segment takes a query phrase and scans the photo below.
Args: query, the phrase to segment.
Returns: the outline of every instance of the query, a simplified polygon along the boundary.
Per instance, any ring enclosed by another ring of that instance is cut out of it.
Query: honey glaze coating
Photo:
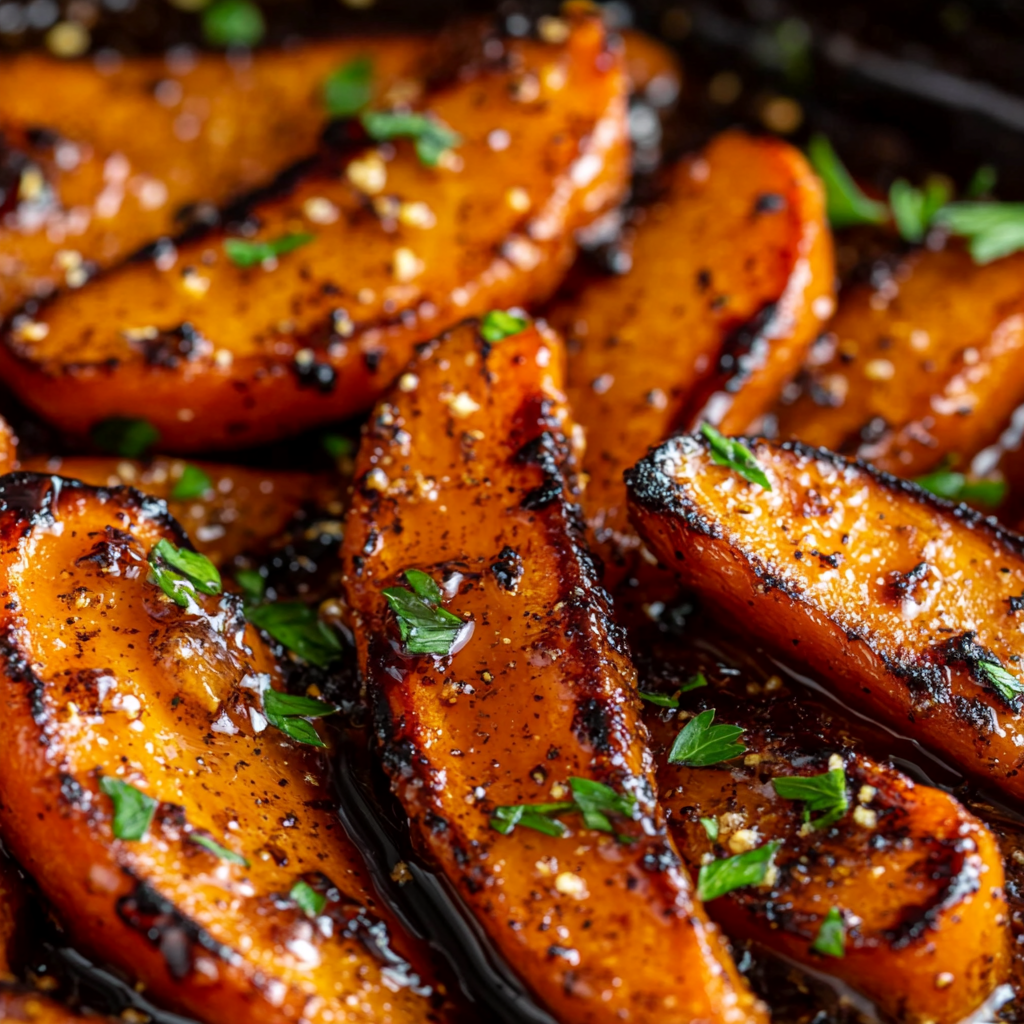
[[[585,5],[570,5],[557,42],[497,38],[500,59],[490,59],[484,39],[447,69],[446,80],[414,100],[415,115],[451,133],[449,148],[425,159],[411,137],[372,140],[356,120],[343,123],[337,145],[280,189],[253,201],[237,223],[111,272],[74,293],[64,293],[35,314],[14,317],[0,360],[14,387],[42,416],[70,432],[83,432],[110,416],[144,416],[159,429],[167,450],[190,451],[255,443],[367,410],[407,362],[415,345],[467,314],[541,301],[553,292],[575,252],[574,233],[620,199],[628,171],[625,80],[621,50],[610,46],[598,15]],[[296,249],[242,266],[230,255],[232,245],[274,242],[299,239]]]
[[[375,902],[362,860],[338,821],[324,764],[316,753],[267,722],[266,692],[280,686],[279,669],[233,595],[191,593],[182,608],[150,579],[148,559],[157,542],[184,543],[164,504],[126,488],[99,489],[41,474],[12,474],[0,481],[0,590],[4,597],[0,623],[0,835],[61,914],[74,941],[93,956],[113,964],[143,982],[154,997],[201,1020],[419,1022],[437,1019],[430,970],[401,929]],[[141,839],[117,824],[111,788],[126,792],[157,802]]]
[[[912,723],[913,734],[973,777],[989,780],[1011,796],[1024,794],[1024,718],[1022,714],[1024,634],[1018,611],[1024,607],[1024,549],[1021,538],[967,508],[938,499],[914,485],[826,452],[794,443],[747,442],[773,489],[768,491],[713,462],[707,440],[683,436],[656,449],[627,475],[632,519],[656,555],[730,620],[743,622],[753,635],[829,679],[838,694],[898,729]]]
[[[697,903],[655,800],[651,760],[634,690],[635,674],[583,541],[575,478],[578,462],[564,396],[563,350],[557,334],[522,320],[521,330],[491,345],[472,320],[422,350],[370,421],[359,454],[343,550],[346,595],[353,612],[361,667],[370,682],[384,762],[420,846],[440,867],[504,958],[558,1020],[582,1023],[762,1020],[763,1010],[738,976],[718,935]],[[426,572],[440,589],[446,613],[462,620],[452,646],[432,655],[412,655],[402,644],[382,589],[406,585],[408,569]],[[586,825],[572,809],[573,778],[598,782],[623,803],[600,827]],[[521,822],[504,834],[491,824],[503,807],[552,803],[561,808],[563,835],[546,834]]]

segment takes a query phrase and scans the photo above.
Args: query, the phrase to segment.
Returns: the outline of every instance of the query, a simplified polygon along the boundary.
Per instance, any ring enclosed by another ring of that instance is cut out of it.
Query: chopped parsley
[[[703,423],[700,430],[709,443],[712,461],[716,464],[731,469],[749,482],[756,484],[764,490],[771,491],[772,487],[763,469],[758,463],[750,450],[738,441],[726,437],[710,424]]]
[[[208,474],[199,467],[188,462],[184,467],[180,476],[173,488],[170,495],[172,499],[181,501],[199,498],[211,490],[213,486],[212,481]]]
[[[313,241],[316,236],[309,233],[289,233],[267,241],[257,241],[239,238],[226,238],[223,243],[225,253],[231,262],[241,268],[250,268],[291,252]]]
[[[812,950],[822,955],[837,958],[843,958],[845,954],[846,935],[845,924],[842,914],[838,908],[832,907],[823,919],[816,937],[811,946]]]
[[[701,867],[698,875],[697,896],[701,901],[711,901],[739,888],[761,884],[765,879],[775,854],[782,844],[778,841],[771,841],[757,848],[732,857],[716,860]]]
[[[160,587],[166,595],[182,608],[187,607],[197,591],[204,594],[216,595],[222,592],[221,578],[217,569],[207,557],[197,552],[184,548],[178,548],[162,537],[152,549],[149,556],[149,563],[151,568],[150,581]]]
[[[958,502],[972,502],[988,508],[994,508],[1001,504],[1007,492],[1006,481],[990,479],[970,480],[964,474],[942,467],[928,474],[916,478],[915,483],[939,497]]]
[[[711,842],[716,842],[719,836],[720,828],[717,818],[709,817],[700,817],[699,820]]]
[[[1002,665],[997,662],[982,660],[977,662],[977,669],[991,686],[1007,701],[1013,701],[1024,694],[1024,683],[1005,669]]]
[[[641,690],[637,692],[641,699],[658,706],[676,709],[680,706],[679,695],[700,688],[708,686],[708,682],[703,673],[699,672],[684,683],[672,694],[666,694]]]
[[[348,437],[337,434],[326,434],[321,440],[322,445],[327,454],[335,460],[355,455],[359,443]]]
[[[716,710],[712,708],[702,712],[686,723],[676,738],[668,757],[669,763],[682,764],[694,767],[705,767],[740,756],[746,752],[746,748],[736,740],[745,732],[741,727],[730,725],[712,725]]]
[[[804,802],[804,821],[816,830],[832,825],[845,815],[849,807],[844,768],[835,768],[823,774],[809,777],[791,776],[772,778],[772,784],[777,794],[785,799]],[[822,816],[812,820],[811,815],[818,813]]]
[[[404,574],[411,589],[400,587],[386,588],[383,593],[397,619],[400,635],[407,652],[414,654],[430,654],[446,656],[450,654],[467,623],[441,606],[443,595],[437,584],[428,574],[416,569],[408,569]]]
[[[580,777],[570,777],[569,782],[573,800],[550,803],[504,806],[496,807],[490,821],[491,828],[507,836],[519,825],[559,838],[567,833],[567,827],[555,816],[572,812],[581,814],[587,828],[607,833],[615,833],[610,815],[633,819],[636,807],[636,799],[629,795],[617,793],[613,788],[603,783]]]
[[[266,632],[285,647],[311,664],[324,668],[336,661],[342,656],[343,648],[337,633],[321,620],[316,609],[300,602],[277,602],[247,608],[246,615],[249,621]],[[246,575],[247,582],[255,588],[256,582],[252,575]],[[241,579],[236,574],[236,578],[243,587]]]
[[[890,216],[885,203],[870,198],[862,191],[841,161],[828,139],[820,133],[811,139],[808,150],[810,162],[823,184],[829,221],[833,228],[841,228],[859,225],[877,225],[886,223]]]
[[[161,437],[159,430],[145,419],[122,417],[111,417],[95,425],[91,432],[91,440],[100,450],[108,454],[130,459],[142,458],[160,441]]]
[[[250,866],[248,860],[218,843],[211,837],[205,834],[193,832],[188,835],[189,841],[204,848],[218,858],[246,868]]]
[[[303,880],[295,883],[289,893],[289,897],[296,903],[300,910],[309,917],[314,918],[320,915],[326,906],[327,901],[326,896],[318,892]]]
[[[493,344],[520,333],[527,329],[530,323],[527,317],[514,314],[510,311],[496,310],[491,310],[482,317],[480,328],[480,334],[484,341]]]
[[[965,189],[964,193],[967,199],[976,200],[989,197],[994,190],[998,177],[997,169],[989,163],[978,167]]]
[[[937,213],[936,223],[944,227],[952,234],[967,239],[968,250],[976,264],[983,265],[1024,249],[1024,203],[1003,203],[992,201],[953,202]]]
[[[114,814],[112,826],[114,836],[118,839],[130,841],[142,840],[151,824],[159,801],[129,784],[113,776],[103,776],[99,783],[101,791],[112,799],[114,807]]]
[[[204,38],[209,45],[221,47],[252,47],[260,42],[265,32],[265,22],[260,8],[249,0],[214,0],[202,13],[202,30]]]
[[[338,709],[332,705],[314,698],[289,694],[268,688],[263,694],[263,711],[270,724],[298,742],[315,747],[326,747],[309,719],[328,716],[336,713]]]
[[[323,101],[328,113],[333,117],[341,118],[352,117],[364,109],[371,101],[373,89],[374,67],[372,58],[366,54],[354,58],[330,73],[323,84]]]
[[[922,242],[936,215],[951,200],[951,189],[946,179],[933,176],[926,180],[923,190],[916,188],[903,178],[894,181],[889,191],[889,201],[894,221],[903,240],[916,244]]]
[[[236,582],[243,592],[243,599],[246,604],[253,604],[262,600],[266,589],[266,581],[258,570],[250,569],[240,569],[235,574]]]
[[[436,167],[445,152],[460,145],[463,140],[457,133],[431,116],[419,113],[388,111],[369,111],[362,114],[361,122],[368,135],[377,142],[388,141],[399,138],[413,139],[417,156],[422,164],[428,167]]]

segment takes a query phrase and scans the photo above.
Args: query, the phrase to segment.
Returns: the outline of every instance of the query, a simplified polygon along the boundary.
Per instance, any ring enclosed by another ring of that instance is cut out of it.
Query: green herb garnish
[[[701,427],[701,432],[709,443],[712,461],[716,464],[731,469],[748,481],[755,484],[768,491],[773,489],[763,469],[757,462],[751,451],[738,441],[725,437],[716,428],[705,422]]]
[[[997,662],[979,661],[977,667],[990,685],[1007,701],[1012,701],[1024,694],[1024,683],[1009,672]]]
[[[318,892],[307,883],[303,881],[295,882],[288,895],[308,917],[314,918],[320,915],[326,906],[327,901],[326,896]]]
[[[948,203],[951,197],[950,187],[944,179],[933,176],[927,180],[923,189],[917,189],[904,179],[896,179],[890,188],[889,201],[894,221],[901,236],[908,242],[919,243],[923,240],[938,211]]]
[[[235,572],[235,581],[243,591],[243,599],[246,604],[253,604],[262,600],[266,589],[266,581],[258,570],[242,569]]]
[[[886,223],[890,216],[885,203],[870,198],[862,191],[841,161],[828,139],[820,133],[811,139],[808,150],[809,159],[824,186],[828,218],[832,227],[836,229],[858,225]]]
[[[528,318],[516,315],[509,311],[497,310],[491,310],[482,317],[480,328],[480,335],[484,341],[493,344],[520,333],[527,329],[530,323]]]
[[[791,776],[772,778],[772,784],[777,794],[785,799],[804,802],[804,820],[815,830],[830,826],[844,816],[849,807],[844,769],[837,768],[820,775],[807,777]],[[811,820],[811,814],[820,813],[821,817]]]
[[[189,841],[204,848],[218,858],[246,868],[250,866],[249,861],[240,855],[226,848],[207,835],[193,832],[188,835]]]
[[[633,819],[637,800],[630,795],[620,794],[606,784],[580,777],[570,777],[569,782],[573,800],[553,803],[503,806],[495,808],[489,825],[502,834],[509,835],[518,824],[552,836],[562,837],[568,829],[555,815],[576,811],[583,816],[585,827],[607,833],[615,833],[609,814]]]
[[[746,752],[746,748],[735,740],[745,732],[741,727],[730,725],[712,725],[715,715],[715,709],[707,709],[686,723],[674,742],[668,757],[668,762],[696,767],[705,767],[740,756]]]
[[[220,594],[222,589],[221,577],[217,569],[207,557],[189,549],[176,547],[165,539],[160,539],[150,552],[149,559],[151,570],[150,581],[159,586],[165,594],[183,608],[188,606],[196,591],[210,595]]]
[[[700,688],[708,686],[708,682],[704,674],[699,672],[684,683],[672,694],[666,694],[639,690],[638,694],[640,698],[650,703],[667,708],[678,709],[680,704],[678,695]]]
[[[404,575],[411,588],[396,587],[386,588],[383,593],[396,617],[401,637],[407,652],[417,654],[449,655],[466,625],[465,621],[442,607],[443,596],[439,587],[431,577],[420,570],[410,569]]]
[[[711,842],[716,842],[719,836],[720,828],[717,818],[705,817],[700,817],[699,820]]]
[[[290,233],[268,241],[254,241],[238,238],[226,238],[223,243],[225,253],[232,263],[241,268],[250,268],[269,260],[291,252],[313,241],[316,236],[309,233]]]
[[[199,498],[212,489],[212,481],[208,474],[199,467],[190,463],[185,465],[179,478],[172,489],[171,494],[171,499],[181,501]]]
[[[843,917],[838,908],[832,907],[828,912],[822,922],[817,935],[811,946],[812,950],[822,955],[837,958],[843,958],[845,954],[846,932]]]
[[[367,107],[372,97],[374,70],[373,59],[365,54],[351,60],[330,73],[323,84],[323,100],[328,113],[334,118],[352,117]]]
[[[337,434],[326,434],[321,440],[324,449],[330,457],[336,460],[345,457],[350,457],[356,454],[358,444],[354,439]]]
[[[964,194],[967,200],[976,200],[986,198],[994,191],[998,176],[995,166],[987,164],[978,167],[965,189]]]
[[[137,418],[111,417],[97,424],[91,431],[91,438],[96,447],[108,454],[130,459],[143,458],[160,440],[161,436],[159,430],[146,420]]]
[[[158,801],[122,780],[109,776],[103,776],[99,782],[101,791],[111,798],[114,806],[113,831],[115,837],[122,840],[133,841],[141,840],[148,830],[158,805]]]
[[[268,688],[263,694],[263,712],[270,724],[298,742],[315,747],[322,747],[326,746],[308,719],[328,716],[336,713],[338,709],[332,705],[314,698],[293,695]]]
[[[916,478],[915,483],[939,497],[958,502],[973,502],[988,508],[994,508],[1001,504],[1007,492],[1007,483],[1002,480],[970,480],[964,474],[945,468],[940,468],[930,473]]]
[[[216,0],[202,12],[202,30],[204,38],[210,45],[221,47],[237,46],[242,47],[252,47],[259,43],[265,32],[265,22],[260,8],[249,0]]]
[[[249,620],[291,651],[311,664],[324,668],[338,660],[344,651],[337,633],[321,620],[316,610],[300,602],[278,602],[247,608],[246,615]]]
[[[698,875],[697,896],[701,901],[709,901],[720,897],[738,888],[762,884],[767,875],[774,856],[782,844],[778,841],[771,841],[756,849],[731,857],[714,861],[701,867]]]
[[[969,252],[976,264],[983,265],[1024,249],[1024,203],[1002,203],[992,201],[988,202],[958,202],[949,204],[936,215],[935,223],[944,227],[952,234],[967,239]]]
[[[408,138],[414,141],[416,154],[423,165],[435,168],[445,152],[461,144],[462,140],[458,134],[444,124],[425,114],[388,111],[369,111],[362,115],[361,122],[368,135],[376,141],[388,141],[399,138]]]

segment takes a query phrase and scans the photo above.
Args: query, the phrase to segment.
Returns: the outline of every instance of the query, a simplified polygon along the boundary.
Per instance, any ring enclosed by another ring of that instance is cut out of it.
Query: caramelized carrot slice
[[[635,676],[584,548],[573,500],[574,454],[564,398],[561,342],[547,329],[529,327],[491,347],[477,322],[469,322],[422,351],[372,418],[357,459],[357,484],[343,546],[346,594],[356,617],[360,664],[373,687],[384,760],[417,839],[438,864],[503,956],[559,1020],[661,1022],[749,1020],[762,1016],[692,894],[655,802],[651,765],[634,693]],[[440,590],[453,653],[414,657],[402,643],[383,590],[425,581],[408,570],[426,572]],[[589,828],[572,810],[573,778],[597,781],[606,801],[606,817]],[[565,822],[547,818],[509,824],[510,807],[553,803]]]
[[[314,153],[328,114],[321,91],[330,72],[361,56],[372,59],[374,94],[379,98],[413,78],[426,48],[422,40],[410,37],[349,39],[304,45],[287,51],[258,53],[244,66],[221,55],[126,59],[115,69],[27,54],[0,62],[0,92],[7,129],[0,144],[1,191],[22,192],[21,214],[0,231],[0,318],[31,296],[47,294],[58,286],[77,287],[97,269],[111,266],[159,237],[179,234],[188,224],[250,189],[266,185],[290,165]]]
[[[322,515],[340,517],[344,511],[341,479],[325,474],[259,470],[237,466],[159,457],[146,461],[79,456],[71,457],[41,457],[25,460],[20,469],[54,474],[102,487],[132,486],[149,495],[166,500],[171,515],[181,524],[196,548],[221,567],[242,553],[259,553],[284,532],[299,512],[306,508],[319,510]],[[203,476],[209,486],[188,486]]]
[[[1022,713],[1024,639],[1016,619],[1024,587],[1024,549],[1020,538],[963,506],[954,506],[870,467],[794,443],[751,442],[751,451],[773,488],[766,490],[713,461],[707,440],[683,436],[654,451],[629,473],[630,506],[634,521],[657,557],[751,633],[786,651],[830,680],[838,692],[884,721],[909,731],[971,775],[988,779],[1012,795],[1024,794],[1024,717]]]
[[[83,432],[113,414],[149,418],[170,449],[193,450],[261,441],[368,408],[406,363],[414,345],[469,312],[542,300],[554,289],[573,254],[573,232],[620,196],[627,166],[622,58],[609,50],[598,15],[581,11],[570,15],[565,42],[505,41],[505,58],[495,66],[478,53],[445,86],[427,96],[423,108],[461,136],[462,142],[433,167],[422,164],[410,139],[335,154],[285,192],[250,207],[253,242],[301,239],[301,247],[257,266],[239,267],[228,257],[223,232],[179,245],[174,259],[135,262],[59,299],[30,319],[15,320],[0,362],[13,384],[43,416],[69,431]]]
[[[871,284],[856,285],[840,297],[838,311],[805,376],[803,392],[791,405],[778,406],[780,436],[859,456],[885,470],[903,476],[916,476],[950,458],[962,466],[1000,434],[1024,394],[1016,369],[1024,349],[1024,257],[1014,255],[980,267],[960,247],[939,251],[920,250],[905,258]]]
[[[240,599],[166,584],[186,602],[183,608],[151,579],[149,560],[158,544],[180,546],[184,538],[161,504],[128,489],[95,489],[56,477],[18,473],[0,480],[0,591],[5,595],[0,620],[0,704],[3,708],[0,750],[0,829],[7,845],[61,914],[76,945],[142,981],[155,998],[202,1020],[419,1022],[435,1019],[427,967],[411,965],[420,955],[398,925],[377,905],[362,860],[338,823],[324,762],[297,738],[318,727],[302,717],[284,729],[267,723],[280,674],[266,646],[242,615]]]
[[[834,268],[820,185],[800,152],[779,140],[728,133],[717,138],[703,153],[676,166],[666,198],[646,211],[632,242],[632,269],[622,277],[592,282],[576,299],[554,310],[552,322],[566,331],[570,351],[569,390],[571,405],[588,435],[586,467],[590,479],[583,504],[607,561],[614,561],[638,543],[627,519],[622,473],[649,449],[678,429],[706,420],[729,432],[744,430],[769,409],[781,387],[796,373],[832,304]]]
[[[644,717],[652,733],[658,768],[658,781],[674,835],[692,871],[698,871],[705,857],[729,858],[773,840],[781,843],[764,886],[740,888],[708,903],[708,912],[732,938],[756,941],[766,949],[838,978],[866,996],[890,1019],[956,1024],[981,1008],[1005,980],[1008,970],[1007,914],[1001,853],[991,832],[950,795],[920,784],[854,750],[850,739],[815,707],[805,713],[800,695],[778,691],[774,700],[738,700],[719,690],[678,714],[653,708]],[[705,768],[670,763],[667,756],[684,722],[710,706],[716,709],[715,721],[743,727],[744,756]],[[841,770],[841,791],[848,806],[833,823],[813,829],[805,820],[805,803],[778,795],[772,779],[822,777]]]

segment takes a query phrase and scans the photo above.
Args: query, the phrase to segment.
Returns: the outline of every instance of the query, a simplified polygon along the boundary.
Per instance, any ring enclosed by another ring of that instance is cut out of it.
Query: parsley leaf
[[[328,716],[336,713],[338,709],[332,705],[314,698],[293,695],[272,689],[267,689],[263,695],[263,708],[265,716],[270,724],[298,742],[311,746],[322,747],[326,746],[313,726],[307,719]]]
[[[199,498],[212,489],[212,481],[206,472],[194,464],[188,463],[184,467],[180,476],[171,492],[171,499],[181,501]]]
[[[323,100],[328,113],[333,117],[341,118],[354,116],[366,107],[372,98],[374,67],[372,58],[366,54],[355,58],[331,72],[325,80],[323,86]]]
[[[968,239],[968,249],[975,263],[982,265],[1024,249],[1024,203],[1007,203],[975,201],[951,203],[937,214],[935,221],[949,230],[951,234]]]
[[[1005,481],[992,479],[970,480],[963,474],[946,468],[940,468],[930,473],[916,478],[915,482],[926,490],[940,497],[957,502],[974,502],[988,508],[994,508],[1001,504],[1007,492],[1007,485]]]
[[[703,672],[698,672],[680,687],[680,693],[689,692],[696,689],[707,687],[709,684]]]
[[[206,556],[185,548],[178,548],[162,537],[152,549],[149,556],[151,570],[150,581],[156,584],[180,607],[187,607],[196,591],[210,595],[220,594],[222,589],[221,577],[217,569]]]
[[[717,860],[702,866],[698,874],[697,897],[702,901],[709,901],[720,897],[738,888],[757,885],[764,881],[775,854],[782,844],[778,841],[771,841],[757,848],[732,857]]]
[[[711,842],[716,842],[719,836],[720,828],[717,818],[707,817],[700,817],[699,820]]]
[[[145,419],[122,417],[111,417],[95,425],[91,432],[91,440],[102,452],[130,459],[136,459],[145,456],[161,439],[160,431]]]
[[[484,341],[493,344],[520,333],[528,328],[530,321],[526,316],[518,316],[510,311],[492,310],[485,314],[480,323],[480,335]]]
[[[409,654],[431,654],[448,656],[468,623],[441,607],[443,596],[439,587],[430,576],[420,570],[408,569],[404,575],[411,588],[397,587],[386,588],[383,593],[396,617],[401,638]]]
[[[702,671],[698,673],[685,682],[672,694],[668,694],[638,690],[640,698],[655,705],[674,709],[680,707],[679,695],[700,688],[708,686],[708,682]]]
[[[817,935],[811,946],[812,950],[822,955],[842,959],[845,955],[846,931],[842,914],[837,907],[831,907],[821,924]]]
[[[835,768],[823,774],[809,777],[793,776],[772,778],[772,783],[777,794],[785,799],[805,802],[804,819],[815,830],[827,827],[842,818],[850,807],[846,789],[846,778],[844,768]],[[811,821],[811,813],[823,812],[821,817]]]
[[[518,824],[552,836],[560,837],[566,834],[568,828],[554,816],[569,812],[576,812],[582,815],[586,827],[606,833],[615,833],[609,814],[633,819],[637,800],[631,795],[617,793],[612,787],[597,781],[579,777],[570,777],[569,782],[573,800],[542,804],[527,804],[496,807],[490,821],[491,827],[502,834],[509,835]]]
[[[340,658],[343,650],[339,637],[328,625],[321,620],[316,610],[300,602],[278,602],[247,608],[246,613],[247,619],[310,664],[325,668]]]
[[[324,449],[329,456],[335,460],[355,455],[359,444],[352,439],[338,434],[326,434],[321,440]]]
[[[772,491],[772,486],[764,471],[748,448],[736,440],[724,437],[719,431],[708,423],[703,423],[700,430],[710,445],[711,458],[715,464],[729,468],[750,482],[759,485],[763,490]]]
[[[994,189],[997,181],[998,175],[995,167],[989,164],[985,164],[978,167],[965,189],[964,193],[967,199],[972,200],[981,199],[990,196]]]
[[[265,32],[265,22],[260,8],[249,0],[216,0],[202,12],[202,32],[207,43],[214,46],[227,47],[232,46],[251,47],[260,42]]]
[[[808,156],[824,187],[829,221],[833,229],[868,224],[884,224],[889,218],[889,211],[884,203],[870,198],[861,190],[839,158],[828,139],[820,133],[811,139],[808,149]]]
[[[266,581],[258,570],[248,569],[240,569],[235,574],[235,580],[243,592],[243,600],[247,605],[262,600],[266,587]]]
[[[307,916],[314,918],[320,915],[325,908],[327,901],[326,896],[318,892],[303,880],[295,883],[290,891],[289,896]]]
[[[239,238],[226,238],[223,243],[225,253],[232,263],[241,268],[250,268],[266,261],[291,252],[313,241],[316,236],[309,233],[291,233],[266,241],[257,241]]]
[[[1013,675],[997,662],[983,661],[977,662],[977,669],[985,678],[988,683],[1007,701],[1012,701],[1024,694],[1024,682]]]
[[[248,860],[233,851],[226,848],[218,843],[209,835],[193,832],[188,837],[191,842],[204,848],[220,859],[248,868],[250,865]]]
[[[902,178],[895,180],[890,189],[889,200],[894,220],[901,236],[908,242],[919,243],[923,240],[938,211],[948,203],[951,197],[951,190],[945,179],[933,176],[927,180],[923,189],[918,189]]]
[[[362,115],[361,122],[368,135],[376,141],[387,141],[399,138],[409,138],[414,140],[416,154],[422,164],[428,167],[436,167],[445,152],[461,144],[462,139],[456,132],[430,116],[420,113],[409,113],[390,111],[369,111]]]
[[[114,805],[113,832],[115,837],[122,840],[134,841],[141,840],[149,829],[159,801],[116,777],[104,776],[99,781],[101,791],[112,799]]]
[[[729,725],[712,725],[716,709],[707,709],[686,723],[674,742],[668,757],[669,762],[697,767],[708,766],[737,757],[745,753],[746,748],[735,740],[745,732],[741,727]]]

